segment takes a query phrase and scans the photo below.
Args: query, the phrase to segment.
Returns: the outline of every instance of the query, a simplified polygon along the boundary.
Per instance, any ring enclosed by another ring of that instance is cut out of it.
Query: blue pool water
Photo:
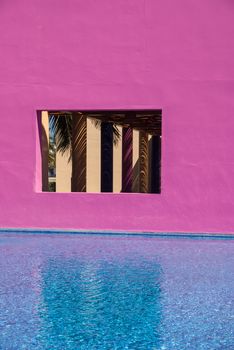
[[[187,349],[234,349],[234,322],[233,301],[234,281],[233,277],[234,263],[234,239],[204,239],[119,236],[52,234],[1,234],[0,236],[0,349],[18,350],[23,349],[99,349],[103,350],[122,349],[180,350]]]

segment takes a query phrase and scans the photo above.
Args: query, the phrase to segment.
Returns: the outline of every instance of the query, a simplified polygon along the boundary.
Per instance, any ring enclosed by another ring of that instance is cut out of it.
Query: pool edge
[[[164,232],[144,231],[140,231],[106,230],[92,230],[83,229],[85,230],[77,229],[58,229],[36,228],[0,228],[0,233],[26,233],[49,234],[83,234],[104,235],[127,236],[137,236],[162,237],[166,237],[203,238],[225,238],[234,239],[234,233],[220,233],[212,232],[214,233],[208,232],[201,233],[193,232]]]

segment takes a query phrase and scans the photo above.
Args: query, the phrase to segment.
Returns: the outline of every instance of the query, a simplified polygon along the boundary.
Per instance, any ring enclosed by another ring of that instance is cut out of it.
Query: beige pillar
[[[133,192],[132,191],[133,171],[133,166],[132,168],[133,162],[133,131],[131,127],[123,127],[122,132],[122,192],[129,193]]]
[[[139,180],[140,184],[140,192],[143,193],[147,193],[148,191],[148,134],[143,131],[140,131],[139,138],[139,158],[140,174],[140,178]]]
[[[121,192],[122,184],[122,141],[120,138],[115,146],[114,144],[113,151],[113,192],[115,193],[119,193]],[[122,135],[122,127],[120,126],[116,127],[118,128],[120,135]]]
[[[151,160],[152,154],[152,135],[149,135],[148,133],[148,187],[147,192],[150,192],[151,183],[152,171],[151,172],[152,164]]]
[[[87,185],[86,191],[89,192],[95,193],[100,192],[100,185],[101,181],[100,176],[101,166],[100,161],[101,163],[101,135],[100,128],[96,127],[93,120],[91,118],[87,118],[87,180],[86,187]]]
[[[71,185],[72,192],[86,192],[86,148],[87,142],[86,144],[87,138],[87,122],[86,117],[81,115],[78,113],[74,112],[72,116],[72,178]]]
[[[56,155],[56,192],[71,192],[71,177],[72,165],[71,161],[69,162],[70,151],[66,151],[63,155],[61,152],[57,152]]]
[[[140,171],[139,160],[139,131],[135,130],[133,130],[133,177],[132,192],[137,193],[139,193],[139,180],[140,176],[139,175]]]
[[[41,114],[41,146],[42,166],[42,191],[48,191],[48,165],[49,145],[49,119],[48,112],[46,111],[42,111]]]

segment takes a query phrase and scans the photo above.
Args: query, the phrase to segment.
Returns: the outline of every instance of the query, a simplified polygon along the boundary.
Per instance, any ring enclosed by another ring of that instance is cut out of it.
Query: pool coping
[[[158,237],[162,237],[167,238],[165,237],[198,238],[215,238],[220,239],[225,238],[234,239],[234,233],[216,233],[206,232],[202,233],[192,232],[167,232],[141,231],[107,230],[90,230],[86,229],[82,230],[78,229],[62,229],[34,228],[0,228],[0,233],[26,233],[31,234],[29,233],[35,234],[33,233],[42,234],[88,234],[97,235],[132,236],[139,236]]]

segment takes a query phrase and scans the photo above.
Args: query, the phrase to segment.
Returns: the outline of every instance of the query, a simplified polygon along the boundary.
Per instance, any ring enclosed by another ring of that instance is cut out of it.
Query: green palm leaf
[[[61,114],[54,116],[56,115],[51,114],[50,117],[50,122],[52,133],[54,133],[56,141],[56,145],[57,151],[62,153],[63,154],[67,151],[71,151],[72,126],[72,113],[66,112],[65,113],[61,112]]]

